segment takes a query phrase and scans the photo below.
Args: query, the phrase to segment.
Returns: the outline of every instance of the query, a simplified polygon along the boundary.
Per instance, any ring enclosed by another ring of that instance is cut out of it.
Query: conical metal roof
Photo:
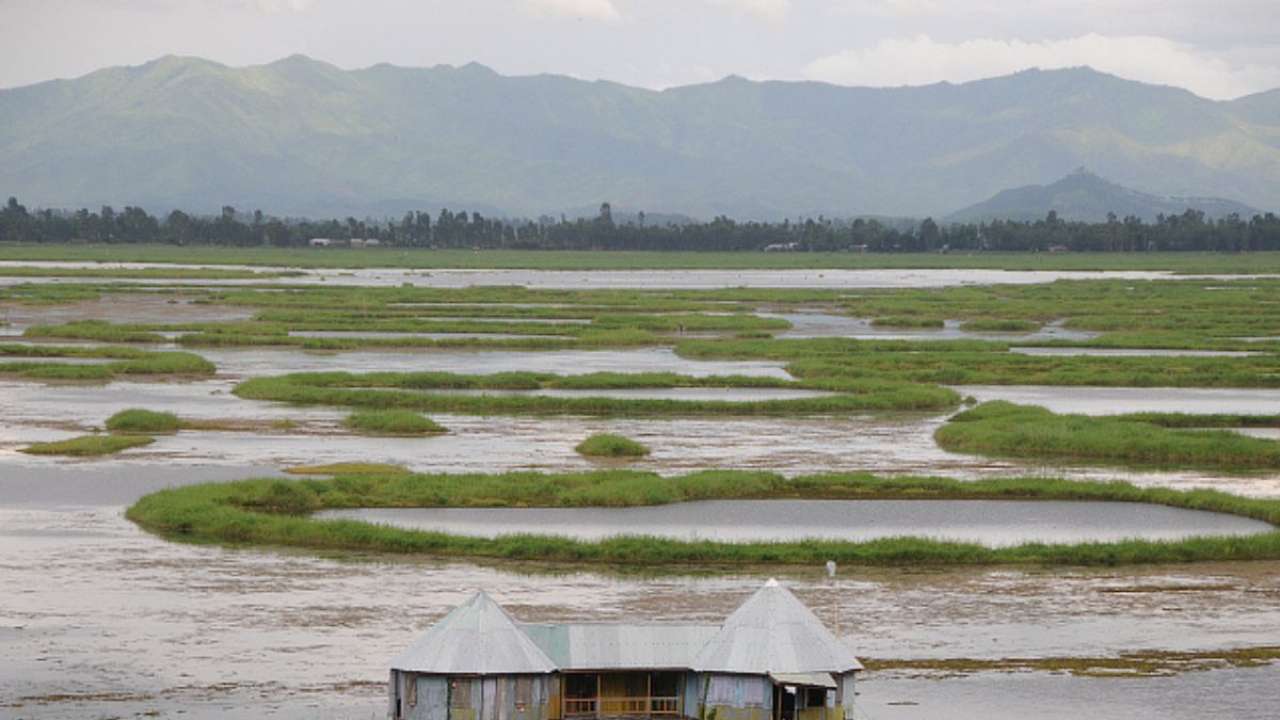
[[[843,673],[853,670],[861,670],[862,666],[847,646],[828,630],[809,609],[788,590],[772,578],[727,618],[720,630],[702,649],[695,659],[695,671],[758,674]]]
[[[484,592],[478,592],[466,602],[450,612],[392,662],[392,670],[437,674],[539,674],[556,671],[556,665],[533,642],[507,613]]]

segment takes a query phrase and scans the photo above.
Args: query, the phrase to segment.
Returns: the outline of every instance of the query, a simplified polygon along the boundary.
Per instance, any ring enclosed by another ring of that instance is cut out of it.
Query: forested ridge
[[[823,217],[775,222],[738,222],[723,216],[708,222],[649,224],[642,213],[634,220],[615,222],[607,202],[596,217],[574,219],[543,217],[536,220],[486,217],[474,211],[409,212],[399,219],[378,220],[349,218],[320,221],[269,216],[260,211],[244,214],[229,206],[212,216],[173,211],[161,218],[139,207],[82,209],[73,212],[45,209],[30,211],[13,197],[0,212],[0,242],[43,244],[70,243],[148,243],[245,247],[301,247],[320,237],[340,244],[355,239],[392,247],[493,249],[743,251],[755,250],[909,252],[964,251],[1247,251],[1280,250],[1280,218],[1271,212],[1244,218],[1234,215],[1214,220],[1195,210],[1156,218],[1151,224],[1133,216],[1096,223],[1064,221],[1051,211],[1043,220],[940,224],[929,217],[917,223],[892,224],[873,219],[835,220]]]

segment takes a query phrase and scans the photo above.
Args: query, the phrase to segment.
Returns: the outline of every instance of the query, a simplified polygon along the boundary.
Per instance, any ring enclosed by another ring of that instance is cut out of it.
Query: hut
[[[392,663],[389,689],[392,720],[574,720],[714,718],[718,720],[853,720],[856,716],[855,674],[863,668],[845,644],[832,634],[803,603],[778,582],[770,580],[719,625],[669,624],[521,624],[484,593],[478,593],[442,619]]]

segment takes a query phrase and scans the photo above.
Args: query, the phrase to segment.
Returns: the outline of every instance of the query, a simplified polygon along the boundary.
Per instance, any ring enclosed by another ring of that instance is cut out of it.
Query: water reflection
[[[513,534],[552,534],[589,541],[624,535],[732,542],[791,541],[814,538],[859,541],[911,536],[979,543],[993,548],[1036,542],[1057,544],[1131,539],[1172,540],[1202,535],[1247,535],[1271,531],[1269,524],[1236,516],[1132,503],[1035,501],[937,500],[722,500],[627,508],[389,508],[338,510],[320,513],[320,519],[353,519],[398,527],[489,538]]]

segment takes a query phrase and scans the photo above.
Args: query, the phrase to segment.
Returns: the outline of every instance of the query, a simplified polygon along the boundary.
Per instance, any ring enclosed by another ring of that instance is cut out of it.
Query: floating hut
[[[640,720],[853,720],[855,716],[855,676],[863,665],[786,587],[771,579],[719,625],[667,624],[521,624],[482,591],[449,613],[392,663],[389,683],[390,716],[395,720],[597,720],[617,718]]]

